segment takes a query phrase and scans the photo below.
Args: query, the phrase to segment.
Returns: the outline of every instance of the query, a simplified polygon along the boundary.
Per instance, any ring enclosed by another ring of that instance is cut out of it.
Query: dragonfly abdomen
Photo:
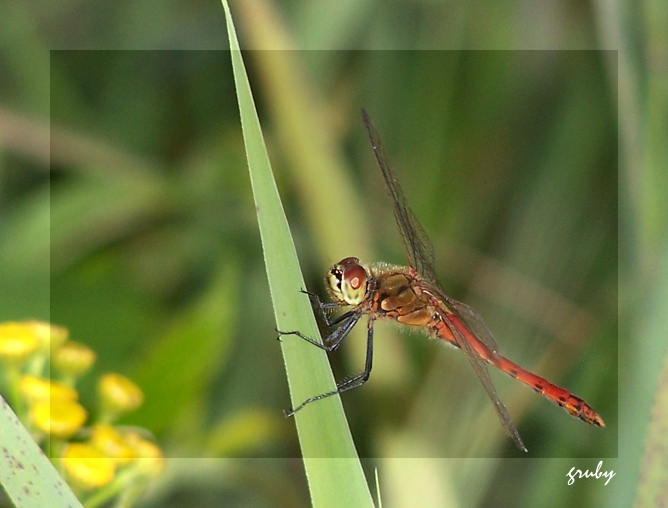
[[[562,407],[573,416],[585,421],[586,423],[603,427],[605,426],[603,419],[597,414],[595,410],[582,399],[574,395],[567,390],[556,385],[535,374],[529,372],[503,356],[486,360],[491,364],[532,388],[536,392],[541,394],[553,402]]]
[[[593,425],[604,427],[605,423],[595,410],[582,399],[574,395],[567,390],[556,385],[537,375],[530,372],[498,353],[491,350],[468,330],[459,319],[452,315],[446,314],[445,318],[464,336],[479,357],[484,361],[520,381],[558,405],[562,407],[571,415]],[[460,348],[448,325],[443,319],[438,319],[429,327],[435,335]]]

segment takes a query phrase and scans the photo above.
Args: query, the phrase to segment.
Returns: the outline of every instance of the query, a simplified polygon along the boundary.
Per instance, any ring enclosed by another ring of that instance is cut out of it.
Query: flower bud
[[[135,432],[128,432],[125,437],[126,442],[134,451],[136,458],[135,460],[139,466],[142,472],[149,476],[158,476],[164,471],[165,465],[165,458],[161,450],[157,445],[150,441],[145,439]]]
[[[69,333],[68,329],[46,322],[34,320],[32,321],[28,321],[24,324],[32,329],[35,336],[39,341],[41,350],[48,353],[57,349],[67,340]]]
[[[95,352],[89,347],[71,340],[66,342],[54,352],[52,359],[53,366],[66,376],[70,376],[75,378],[80,376],[91,368],[95,361],[96,357]]]
[[[76,401],[78,398],[78,393],[72,388],[58,381],[52,380],[30,375],[25,375],[20,378],[19,384],[20,390],[23,395],[30,404],[40,401],[46,401],[46,402],[58,400]]]
[[[64,400],[43,400],[35,403],[30,409],[30,413],[33,421],[36,427],[50,436],[62,439],[67,439],[76,433],[86,421],[88,415],[86,410],[76,401]]]
[[[140,406],[143,402],[144,395],[140,388],[129,379],[117,373],[109,373],[102,376],[99,381],[98,390],[102,400],[103,410],[111,413],[109,416],[113,417],[133,410]]]
[[[0,361],[9,365],[21,365],[39,348],[39,342],[33,331],[32,327],[24,323],[10,322],[0,324]]]
[[[104,486],[108,484],[113,480],[115,473],[115,464],[113,460],[104,456],[101,452],[89,444],[81,443],[71,443],[65,448],[62,460],[62,464],[68,479],[81,488],[87,490]]]
[[[113,426],[105,424],[97,424],[92,428],[91,444],[106,456],[111,458],[116,459],[117,464],[125,464],[131,461],[136,456],[133,449],[126,441],[123,435],[116,430]]]

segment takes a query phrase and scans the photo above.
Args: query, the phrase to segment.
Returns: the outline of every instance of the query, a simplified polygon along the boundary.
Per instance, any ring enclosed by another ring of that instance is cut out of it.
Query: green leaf
[[[668,448],[668,437],[666,433],[666,423],[668,419],[668,355],[665,355],[660,379],[657,386],[646,438],[644,445],[644,454],[642,458],[641,469],[636,501],[638,506],[656,506],[665,502],[668,491],[668,457],[665,452]]]
[[[285,330],[299,330],[312,337],[318,337],[317,326],[307,297],[299,292],[305,287],[295,249],[270,165],[249,84],[227,2],[222,1],[226,16],[233,68],[247,158],[256,208],[270,290],[278,329]],[[373,506],[371,495],[358,457],[339,397],[330,397],[304,409],[295,415],[295,419],[313,506]],[[325,352],[295,337],[287,336],[282,339],[281,344],[293,405],[298,404],[309,396],[333,390],[335,385]],[[273,347],[270,341],[266,347]]]
[[[0,467],[0,482],[16,507],[21,508],[28,508],[69,507],[82,506],[78,500],[21,423],[4,399],[0,396],[0,446],[1,450]]]
[[[230,310],[236,307],[239,284],[235,263],[227,259],[216,270],[209,290],[198,299],[191,308],[176,316],[147,352],[136,362],[131,377],[144,391],[146,403],[132,417],[132,422],[150,429],[157,433],[164,431],[170,424],[163,416],[168,413],[177,415],[190,410],[192,401],[197,399],[211,384],[213,376],[228,359],[230,346],[230,336],[236,317]],[[177,371],[179,376],[165,375]]]

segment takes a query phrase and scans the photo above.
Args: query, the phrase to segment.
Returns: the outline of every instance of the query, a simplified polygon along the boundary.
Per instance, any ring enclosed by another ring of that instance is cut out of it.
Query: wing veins
[[[434,249],[424,230],[410,208],[399,183],[388,162],[379,135],[365,110],[362,110],[363,120],[376,162],[383,178],[386,190],[390,199],[395,218],[399,228],[410,265],[424,278],[431,281],[436,282],[434,266]]]
[[[527,450],[505,406],[499,397],[493,384],[486,366],[482,359],[475,352],[472,346],[455,325],[446,318],[445,322],[472,366],[494,406],[498,417],[506,433],[515,443],[518,448],[526,452]]]

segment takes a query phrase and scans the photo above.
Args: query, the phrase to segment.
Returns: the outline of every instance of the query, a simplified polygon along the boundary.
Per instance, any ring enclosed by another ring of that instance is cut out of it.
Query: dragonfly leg
[[[335,325],[340,319],[340,317],[330,322],[330,318],[326,311],[338,308],[340,304],[333,302],[325,303],[321,301],[318,295],[309,291],[303,289],[300,291],[308,296],[310,301],[313,308],[317,309],[319,317],[326,325],[329,328]]]
[[[365,366],[363,372],[346,379],[338,384],[336,390],[311,397],[307,399],[294,409],[290,409],[284,412],[285,417],[290,417],[302,409],[307,405],[311,403],[361,386],[369,379],[372,367],[373,353],[373,320],[371,317],[368,322],[367,341]],[[355,323],[360,319],[358,315]]]
[[[307,295],[313,308],[317,309],[318,315],[323,323],[324,322],[327,328],[331,328],[341,321],[350,316],[350,312],[344,314],[331,322],[326,312],[326,311],[338,307],[338,304],[334,303],[323,303],[316,294],[302,288],[300,292]],[[297,331],[283,331],[275,329],[278,335],[277,339],[280,343],[282,335],[295,335],[299,336],[310,343],[322,348],[322,344],[304,335]]]
[[[322,343],[311,338],[298,331],[284,331],[276,330],[279,336],[286,335],[295,335],[312,344],[328,352],[335,351],[357,323],[363,314],[349,311],[333,322],[332,326],[337,326],[329,335],[325,337]]]

